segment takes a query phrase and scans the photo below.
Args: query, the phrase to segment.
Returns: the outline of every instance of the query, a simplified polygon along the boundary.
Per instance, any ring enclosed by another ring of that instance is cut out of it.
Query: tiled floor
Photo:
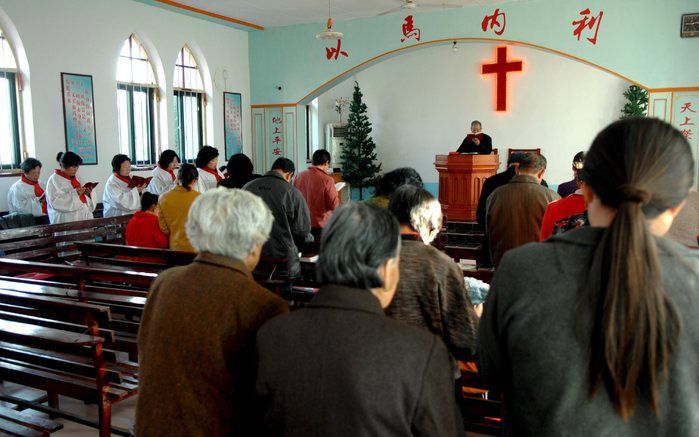
[[[133,423],[135,415],[136,401],[136,396],[113,406],[112,413],[112,424],[117,427],[128,429]],[[64,425],[65,428],[51,435],[61,437],[96,437],[98,434],[96,429],[65,420],[59,419],[55,419]],[[97,418],[97,407],[94,405],[86,405],[82,402],[64,397],[60,397],[60,407],[72,413],[96,420]],[[10,395],[17,394],[20,389],[26,395],[27,389],[21,389],[15,385],[6,382],[0,385],[0,390]],[[485,435],[474,433],[467,433],[466,437],[487,437]]]
[[[134,422],[136,403],[136,397],[134,397],[112,406],[112,425],[120,428],[129,429]],[[61,396],[59,401],[61,409],[93,420],[97,420],[97,405],[85,405],[83,402]],[[64,425],[63,429],[51,435],[60,437],[96,437],[98,433],[96,429],[66,420],[60,419],[55,419]],[[29,391],[13,384],[6,382],[0,385],[0,390],[9,395],[17,395],[24,398]]]

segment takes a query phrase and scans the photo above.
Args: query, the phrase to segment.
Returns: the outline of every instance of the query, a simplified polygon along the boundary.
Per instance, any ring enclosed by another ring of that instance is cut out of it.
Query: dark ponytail
[[[601,381],[619,414],[625,420],[632,416],[639,394],[647,398],[656,414],[659,408],[659,385],[667,376],[669,360],[676,346],[681,327],[678,313],[664,292],[655,238],[649,229],[647,220],[655,218],[665,211],[680,204],[687,195],[693,181],[694,165],[689,145],[679,132],[666,123],[656,119],[637,118],[618,121],[604,129],[595,139],[586,157],[581,177],[604,205],[616,209],[615,217],[598,244],[588,276],[587,287],[595,309],[592,333],[589,367],[590,377],[590,396],[594,395]]]

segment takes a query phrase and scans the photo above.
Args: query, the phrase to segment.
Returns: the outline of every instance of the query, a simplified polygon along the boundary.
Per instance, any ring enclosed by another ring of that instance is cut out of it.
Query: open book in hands
[[[347,185],[346,182],[337,182],[336,184],[335,182],[335,187],[338,192],[342,190]]]
[[[83,189],[84,188],[88,190],[91,191],[100,183],[98,182],[88,182],[83,185]]]
[[[130,188],[134,188],[140,186],[147,186],[150,182],[152,179],[152,177],[148,177],[146,178],[138,176],[131,176],[131,178],[130,182],[128,186]]]

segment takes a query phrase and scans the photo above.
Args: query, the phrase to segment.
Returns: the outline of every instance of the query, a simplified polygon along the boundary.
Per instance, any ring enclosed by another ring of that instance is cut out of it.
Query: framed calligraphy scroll
[[[94,97],[93,93],[92,76],[79,74],[61,73],[66,150],[78,154],[83,160],[83,165],[94,165],[98,163],[95,124]]]
[[[225,156],[228,160],[233,154],[242,153],[243,148],[242,135],[242,98],[240,93],[224,92],[224,128],[225,150]]]

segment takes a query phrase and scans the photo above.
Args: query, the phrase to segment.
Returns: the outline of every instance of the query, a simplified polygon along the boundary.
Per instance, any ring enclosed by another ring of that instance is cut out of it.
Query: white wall
[[[524,72],[509,74],[508,111],[504,113],[495,112],[494,78],[479,75],[481,63],[494,61],[496,44],[488,43],[460,44],[457,53],[452,52],[450,45],[418,50],[387,60],[365,70],[319,97],[320,126],[338,121],[338,115],[332,108],[336,97],[352,97],[354,78],[359,82],[373,127],[373,139],[377,145],[378,157],[385,171],[406,165],[416,168],[427,183],[437,183],[438,177],[433,164],[435,154],[445,154],[458,148],[472,120],[477,119],[483,123],[484,131],[493,137],[493,142],[504,158],[508,148],[541,148],[549,163],[545,177],[550,184],[558,184],[572,179],[571,162],[575,153],[588,148],[597,132],[618,117],[624,101],[622,92],[629,85],[615,76],[578,62],[532,48],[513,46],[508,48],[509,58],[524,60]],[[342,120],[347,121],[346,111]]]
[[[128,0],[0,0],[0,27],[15,27],[16,35],[9,34],[10,42],[27,54],[28,70],[22,71],[31,106],[29,114],[33,122],[25,125],[28,150],[44,164],[41,180],[45,181],[56,165],[55,155],[65,149],[60,73],[66,72],[93,75],[96,129],[99,165],[82,166],[77,176],[82,182],[99,181],[95,198],[101,202],[104,183],[111,172],[110,162],[113,155],[120,152],[117,127],[116,66],[120,48],[130,34],[134,32],[150,51],[149,55],[156,61],[155,70],[161,70],[165,83],[159,83],[162,93],[160,136],[163,148],[174,143],[173,101],[172,92],[173,71],[177,53],[184,44],[189,44],[204,69],[207,92],[207,136],[204,142],[217,146],[223,155],[223,91],[242,92],[242,104],[244,152],[251,152],[250,111],[250,85],[248,55],[248,33],[242,31]],[[0,179],[0,210],[7,210],[5,193],[16,177]],[[222,74],[223,69],[229,71],[225,89]]]

